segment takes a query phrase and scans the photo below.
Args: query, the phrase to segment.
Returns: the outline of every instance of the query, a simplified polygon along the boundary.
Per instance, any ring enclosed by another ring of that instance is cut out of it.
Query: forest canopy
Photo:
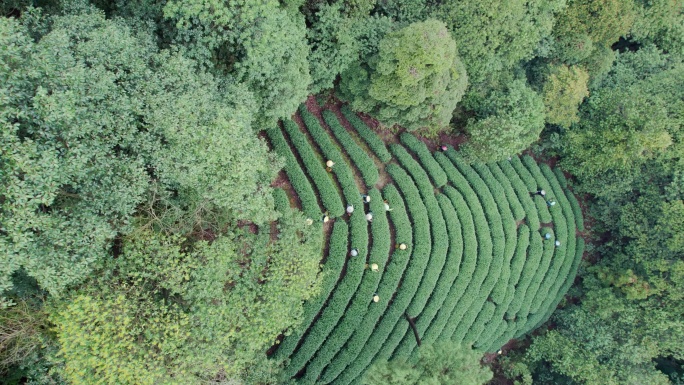
[[[684,384],[682,297],[684,282],[684,172],[682,138],[684,119],[684,0],[446,0],[245,1],[225,0],[9,0],[0,2],[0,379],[9,384],[172,384],[454,383],[657,384]],[[451,338],[438,344],[442,332]]]

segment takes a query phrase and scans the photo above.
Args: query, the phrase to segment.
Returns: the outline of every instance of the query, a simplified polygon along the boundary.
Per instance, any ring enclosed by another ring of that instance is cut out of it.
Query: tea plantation
[[[412,355],[419,349],[417,336],[423,344],[445,339],[470,345],[483,352],[496,351],[508,341],[529,333],[547,320],[574,280],[584,249],[584,241],[575,234],[583,229],[581,210],[562,173],[525,155],[497,163],[469,165],[449,146],[446,151],[431,152],[423,141],[405,132],[397,137],[397,143],[387,144],[346,106],[338,113],[325,109],[320,119],[302,106],[297,121],[289,120],[267,131],[271,146],[286,160],[285,172],[292,190],[277,192],[280,200],[288,199],[314,221],[330,218],[324,228],[328,236],[322,259],[324,278],[320,295],[305,304],[304,324],[280,341],[273,355],[277,358],[289,358],[283,381],[299,384],[358,384],[367,368],[376,360]],[[415,322],[415,335],[408,318]]]

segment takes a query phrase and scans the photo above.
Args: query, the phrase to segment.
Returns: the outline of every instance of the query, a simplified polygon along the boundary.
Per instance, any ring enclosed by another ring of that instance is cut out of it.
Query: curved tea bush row
[[[347,105],[341,107],[341,111],[345,117],[354,128],[362,139],[363,139],[368,146],[375,154],[382,163],[386,163],[391,160],[391,156],[384,143]]]
[[[454,335],[451,337],[457,341],[461,340],[472,326],[481,308],[484,304],[485,300],[492,299],[493,291],[500,277],[505,262],[504,258],[505,242],[502,220],[498,207],[487,186],[473,168],[462,160],[452,148],[445,153],[450,160],[461,172],[474,189],[480,200],[491,231],[492,243],[492,256],[487,268],[488,272],[480,288],[480,292],[476,295],[475,306],[471,306],[468,310],[458,326]],[[505,286],[501,296],[496,299],[502,302],[505,291]],[[476,304],[481,304],[479,308]]]
[[[525,182],[530,192],[534,192],[543,189],[548,192],[545,199],[538,195],[534,195],[533,199],[538,211],[540,221],[543,223],[548,223],[552,221],[546,201],[554,198],[550,192],[548,184],[544,181],[539,185],[539,181],[535,179],[518,157],[512,157],[511,163],[520,176]]]
[[[336,217],[341,216],[344,212],[344,208],[337,190],[330,176],[326,171],[324,167],[325,161],[318,158],[306,137],[301,131],[298,125],[294,122],[290,120],[283,121],[284,128],[288,135],[291,142],[299,154],[306,169],[318,191],[323,205],[331,217]]]
[[[443,186],[447,183],[447,177],[444,171],[435,160],[431,153],[425,144],[414,136],[408,133],[404,133],[400,135],[400,141],[411,151],[416,154],[422,166],[429,175],[434,184],[435,187],[439,188]]]
[[[525,221],[532,231],[540,228],[540,222],[535,203],[532,199],[530,192],[534,190],[528,189],[525,183],[517,172],[512,166],[510,161],[499,162],[499,166],[504,174],[511,182],[512,187],[513,187],[518,198],[523,207],[526,214]]]
[[[492,252],[493,248],[490,229],[478,197],[468,182],[449,159],[442,153],[435,153],[435,158],[446,172],[450,182],[463,197],[472,215],[476,238],[475,243],[478,248],[478,254],[477,265],[470,282],[467,286],[448,322],[443,330],[443,338],[452,338],[457,326],[462,326],[459,330],[465,334],[463,323],[466,315],[471,316],[468,311],[475,302],[481,291],[482,286],[490,271],[490,267],[493,256]],[[452,200],[456,208],[450,185],[442,189]],[[464,245],[474,240],[464,237]]]
[[[451,318],[455,308],[461,297],[470,283],[477,265],[478,251],[478,246],[475,227],[469,207],[459,192],[449,185],[444,188],[444,197],[448,198],[454,208],[460,224],[463,248],[462,261],[460,268],[459,273],[450,288],[447,296],[444,302],[440,308],[436,317],[425,332],[422,340],[426,343],[433,343],[441,336],[444,329]]]
[[[558,182],[564,191],[568,186],[568,182],[562,170],[561,169],[556,167],[553,171],[555,175]]]
[[[440,206],[446,224],[449,243],[443,270],[441,272],[435,287],[425,307],[419,316],[416,322],[416,326],[420,336],[425,336],[426,331],[436,317],[438,312],[443,305],[451,287],[459,272],[461,260],[463,252],[463,243],[460,225],[457,214],[451,202],[445,195],[442,194],[437,196],[437,200]],[[417,343],[412,333],[407,332],[404,337],[394,355],[399,357],[404,356],[408,356],[416,347]]]
[[[575,220],[578,231],[583,232],[585,231],[583,216],[582,212],[581,207],[577,199],[571,191],[566,188],[565,187],[564,192],[570,204]]]
[[[290,203],[289,199],[286,192],[281,188],[274,188],[272,193],[274,200],[274,205],[277,211],[282,212],[286,212],[291,210]]]
[[[266,130],[275,151],[281,156],[285,157],[286,164],[284,168],[289,180],[297,194],[302,204],[302,210],[308,217],[317,218],[321,215],[321,211],[317,201],[316,195],[308,179],[300,167],[296,158],[286,141],[280,129],[276,127],[272,129]]]
[[[504,189],[498,182],[488,167],[483,164],[473,164],[472,167],[480,176],[487,186],[492,196],[499,211],[503,228],[504,238],[504,244],[502,270],[497,283],[492,291],[491,295],[492,301],[496,304],[500,304],[505,301],[509,291],[508,282],[510,275],[510,266],[511,260],[515,252],[515,248],[517,241],[517,230],[512,211],[506,198]]]
[[[542,254],[535,274],[531,280],[523,300],[521,308],[518,312],[517,317],[521,317],[524,318],[525,322],[519,322],[519,330],[523,330],[527,322],[527,320],[530,316],[530,311],[533,305],[533,301],[537,295],[539,288],[553,256],[555,248],[553,244],[555,238],[553,237],[549,240],[542,240]]]
[[[427,174],[418,162],[400,145],[391,145],[391,151],[416,182],[420,194],[427,211],[431,231],[432,245],[428,267],[425,271],[419,287],[407,310],[409,316],[416,316],[421,314],[437,283],[445,263],[449,240],[445,221],[440,207],[434,194],[434,188],[429,179]],[[394,349],[391,345],[400,343],[402,334],[405,342],[412,338],[415,344],[415,338],[412,332],[408,334],[408,323],[401,323],[397,325],[398,329],[387,342],[387,352],[391,354]],[[407,354],[412,348],[407,341],[402,349],[403,354]]]
[[[519,317],[518,313],[523,305],[528,289],[536,273],[542,258],[543,246],[542,236],[536,231],[531,231],[527,256],[520,278],[518,281],[516,289],[516,294],[506,313],[506,318],[510,320],[515,320]]]
[[[413,239],[414,243],[410,260],[401,282],[401,288],[396,295],[361,352],[350,366],[343,371],[334,383],[345,385],[355,380],[371,363],[378,353],[385,354],[381,349],[393,330],[398,321],[404,317],[404,312],[408,307],[420,283],[427,264],[431,249],[431,243],[429,225],[426,210],[419,193],[412,180],[400,166],[390,164],[385,168],[401,191],[410,214],[414,233]]]
[[[355,362],[356,358],[365,346],[378,321],[386,309],[390,298],[397,288],[409,260],[412,241],[412,228],[401,196],[393,185],[387,185],[383,191],[383,195],[393,208],[389,213],[395,231],[396,241],[400,243],[406,243],[409,247],[405,250],[395,249],[383,273],[377,292],[381,300],[377,303],[372,304],[347,343],[338,353],[322,374],[320,379],[320,383],[329,383],[336,379],[339,375],[350,363]]]
[[[345,128],[341,124],[335,114],[328,110],[322,112],[325,121],[337,139],[343,147],[351,160],[355,163],[361,174],[365,184],[370,187],[376,184],[379,177],[378,170],[374,162],[368,155],[365,150],[361,148]],[[307,111],[307,115],[314,119],[316,118]],[[308,125],[307,120],[304,121]]]
[[[288,357],[293,352],[304,333],[317,314],[318,314],[338,282],[340,272],[345,264],[348,247],[348,227],[344,221],[336,221],[329,239],[328,255],[322,272],[323,276],[320,293],[316,298],[308,301],[304,304],[303,319],[301,326],[296,332],[285,338],[275,353],[275,359],[283,359]]]
[[[315,384],[321,372],[331,361],[335,355],[348,339],[362,320],[370,306],[376,305],[371,300],[378,287],[390,249],[390,242],[389,225],[385,213],[381,195],[374,189],[369,192],[371,199],[369,207],[375,214],[371,226],[373,237],[373,241],[366,266],[375,263],[379,265],[379,271],[375,272],[366,267],[362,280],[349,307],[345,311],[342,318],[311,361],[306,367],[306,375],[298,382],[302,384]],[[360,214],[352,214],[358,216]]]
[[[489,163],[487,166],[492,174],[503,188],[503,193],[508,201],[515,221],[519,221],[525,218],[526,214],[522,204],[515,191],[510,180],[505,175],[497,163]]]

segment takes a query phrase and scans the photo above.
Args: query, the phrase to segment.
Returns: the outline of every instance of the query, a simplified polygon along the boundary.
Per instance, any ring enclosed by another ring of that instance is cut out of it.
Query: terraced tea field
[[[343,115],[325,109],[320,119],[302,106],[297,118],[267,131],[271,146],[287,160],[285,170],[292,189],[289,194],[279,189],[276,199],[288,200],[317,222],[326,215],[331,219],[324,227],[328,237],[322,258],[324,275],[321,295],[305,304],[305,323],[283,339],[273,356],[290,359],[285,371],[289,381],[299,384],[357,384],[373,361],[414,354],[420,348],[408,319],[412,318],[422,344],[446,339],[472,345],[480,351],[496,351],[510,339],[525,335],[546,321],[573,282],[585,245],[575,232],[583,227],[580,207],[561,172],[526,156],[489,164],[466,164],[454,149],[435,152],[409,133],[400,134],[398,143],[386,144],[350,110],[342,108]],[[546,198],[534,193],[545,189]],[[354,206],[351,215],[346,213],[347,206]],[[365,215],[371,211],[371,222]]]

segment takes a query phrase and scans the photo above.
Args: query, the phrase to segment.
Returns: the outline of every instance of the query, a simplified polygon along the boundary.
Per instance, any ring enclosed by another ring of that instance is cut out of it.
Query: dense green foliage
[[[467,347],[455,346],[447,342],[442,342],[431,346],[423,348],[416,362],[407,362],[403,360],[396,360],[389,362],[376,363],[367,373],[363,380],[363,384],[372,385],[446,384],[448,383],[470,385],[479,385],[487,383],[492,377],[492,372],[480,366],[479,361],[479,354]]]
[[[684,0],[336,0],[324,1],[284,0],[0,0],[0,382],[11,384],[119,383],[124,384],[235,384],[482,383],[490,377],[480,364],[496,369],[496,383],[611,384],[679,384],[684,382],[682,291],[684,284],[682,130],[684,111]]]
[[[353,109],[370,113],[388,127],[399,125],[411,130],[425,128],[430,132],[436,132],[448,125],[451,115],[464,92],[468,82],[463,65],[457,55],[457,47],[443,23],[436,20],[428,20],[423,22],[414,23],[400,30],[389,33],[380,41],[377,54],[366,61],[354,64],[342,74],[340,93],[343,98],[349,101]]]

